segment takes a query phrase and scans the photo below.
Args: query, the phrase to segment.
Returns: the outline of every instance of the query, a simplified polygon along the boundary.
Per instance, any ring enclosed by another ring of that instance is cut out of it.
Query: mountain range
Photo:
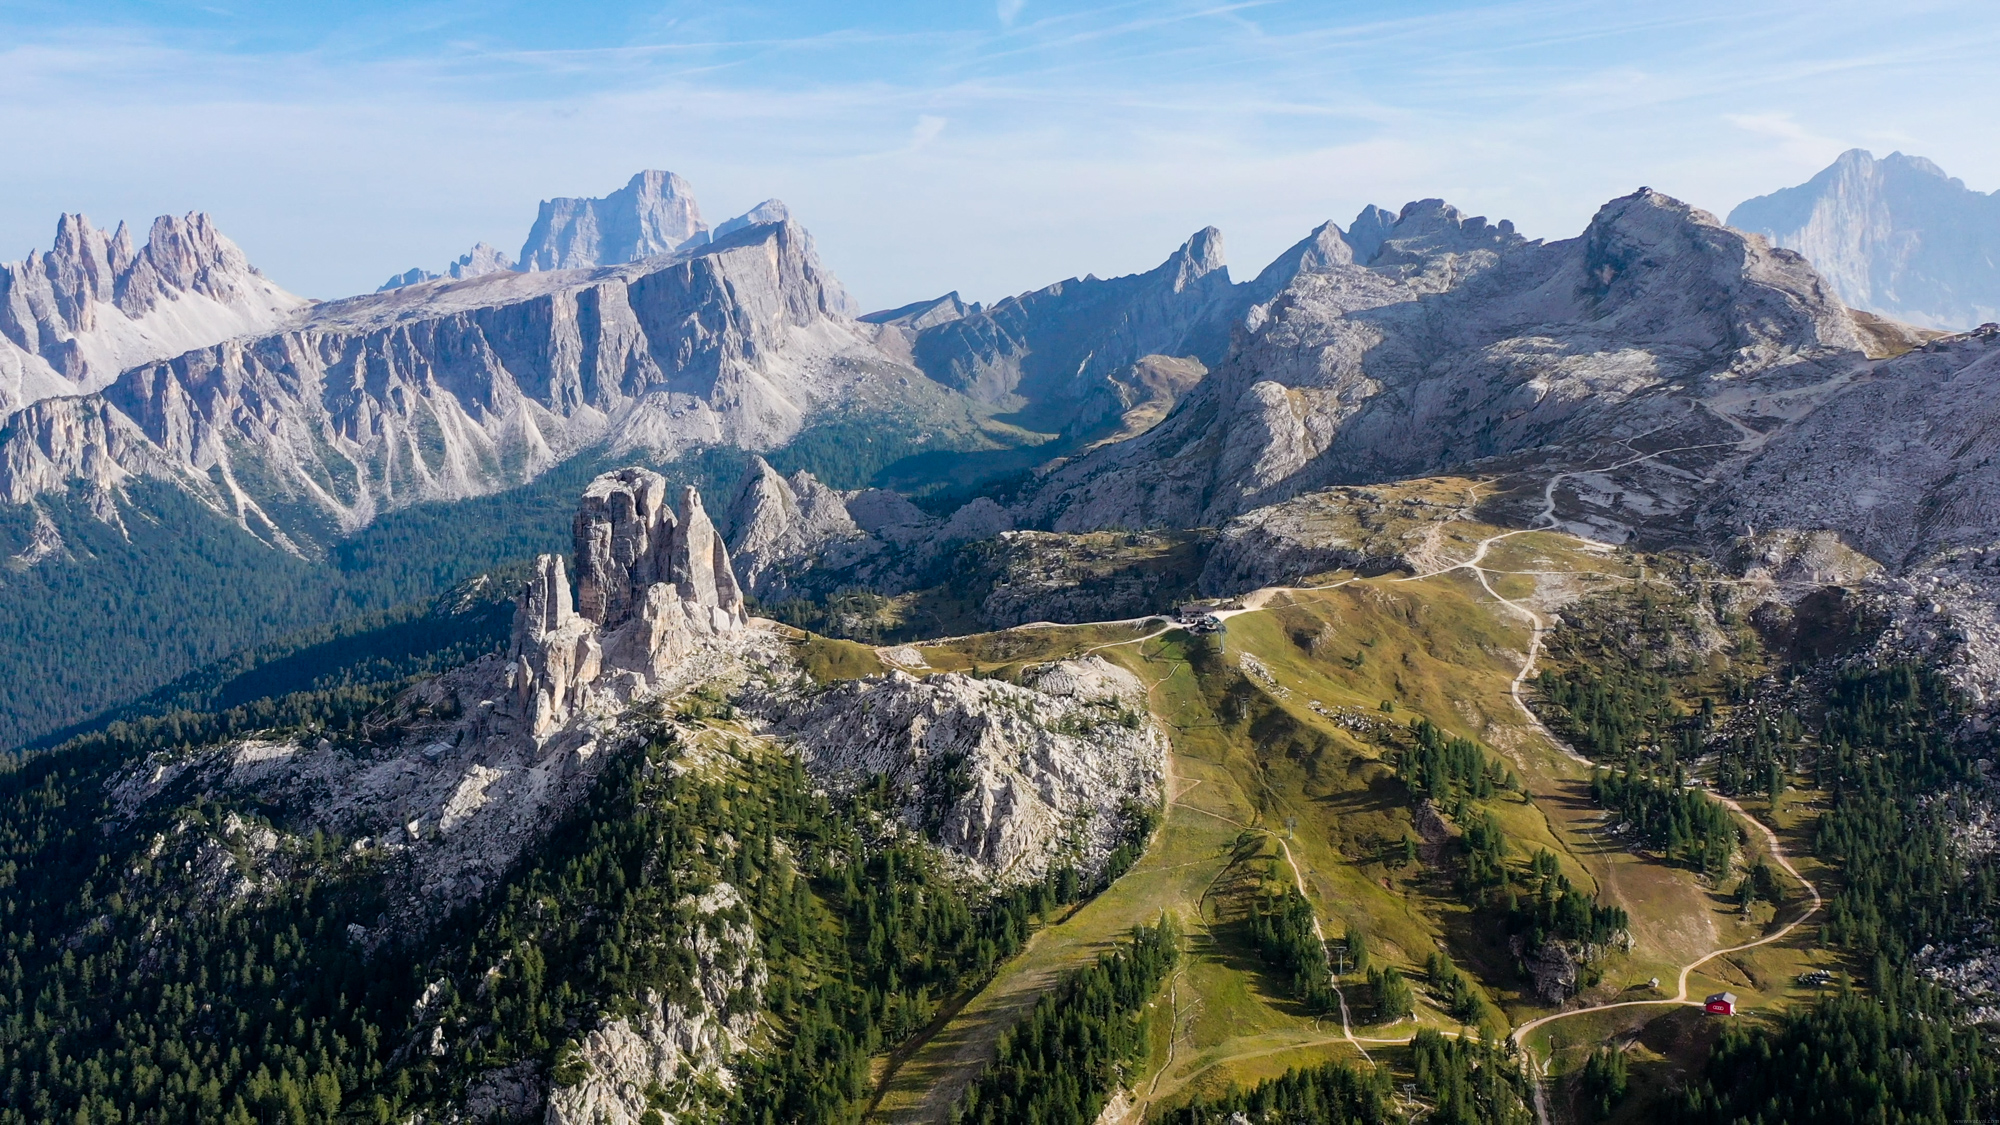
[[[1079,1125],[1596,1121],[1986,1120],[2000,1107],[2000,787],[2000,325],[1952,332],[1861,309],[1810,255],[1646,187],[1605,202],[1575,236],[1546,241],[1432,198],[1321,223],[1244,281],[1204,227],[1143,273],[1070,279],[983,304],[956,293],[863,313],[777,200],[711,228],[679,176],[648,170],[606,197],[545,200],[517,259],[482,243],[438,274],[412,269],[374,293],[308,303],[272,286],[202,215],[158,220],[144,248],[65,216],[53,247],[3,274],[11,393],[0,434],[0,1125],[56,1120],[811,1125],[1067,1122]],[[1858,222],[1814,203],[1807,229]],[[1897,292],[1936,262],[1912,251]]]

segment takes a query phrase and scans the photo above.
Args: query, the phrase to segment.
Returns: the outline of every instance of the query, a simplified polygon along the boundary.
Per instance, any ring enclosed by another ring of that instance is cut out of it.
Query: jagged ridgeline
[[[593,479],[573,519],[571,556],[543,555],[529,568],[499,633],[488,578],[421,616],[385,620],[377,630],[279,649],[183,684],[108,728],[46,750],[0,778],[0,916],[6,919],[0,995],[0,1120],[294,1120],[855,1121],[871,1091],[869,1060],[917,1032],[1014,954],[1036,926],[1117,877],[1156,825],[1164,743],[1126,674],[1094,659],[1040,667],[1022,685],[894,674],[820,685],[791,657],[791,643],[747,618],[732,561],[695,491],[636,467]],[[401,663],[383,658],[386,632],[414,654]],[[312,656],[321,679],[301,680],[288,662]],[[246,701],[259,685],[308,689]],[[426,659],[463,664],[424,676]]]

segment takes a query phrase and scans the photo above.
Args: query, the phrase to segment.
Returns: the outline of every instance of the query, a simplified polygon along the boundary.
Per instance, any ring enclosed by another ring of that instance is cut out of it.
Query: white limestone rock
[[[309,302],[283,290],[255,269],[237,246],[218,231],[205,213],[155,218],[145,245],[135,250],[125,224],[108,233],[95,229],[80,213],[61,216],[51,250],[0,266],[0,416],[42,399],[93,392],[110,383],[122,370],[242,335],[266,332],[284,323]]]
[[[106,788],[116,816],[124,821],[175,785],[191,783],[209,791],[255,794],[285,811],[301,832],[317,828],[358,840],[389,857],[391,918],[368,941],[423,931],[460,905],[477,900],[584,797],[612,754],[643,735],[622,718],[635,703],[676,694],[700,683],[739,674],[746,659],[779,660],[775,640],[746,628],[726,553],[716,551],[712,535],[705,544],[670,535],[655,558],[671,568],[680,542],[709,560],[706,597],[672,581],[656,580],[607,623],[576,611],[561,558],[543,555],[517,603],[513,648],[422,682],[368,721],[373,739],[368,746],[337,746],[327,739],[278,742],[253,739],[189,756],[156,755],[113,778]],[[623,470],[592,482],[585,513],[601,513],[616,495],[663,496],[665,483],[643,470]],[[589,560],[608,538],[595,518],[578,520],[578,569],[628,583],[634,570],[607,570]],[[698,498],[685,497],[680,527],[700,512]]]
[[[1024,521],[1061,530],[1216,525],[1240,513],[1323,485],[1424,475],[1483,458],[1566,445],[1570,465],[1650,431],[1664,444],[1721,443],[1737,431],[1696,404],[1757,379],[1779,390],[1833,377],[1863,357],[1852,319],[1801,258],[1730,230],[1708,215],[1648,189],[1605,205],[1582,237],[1545,246],[1431,200],[1410,205],[1382,235],[1363,267],[1328,257],[1248,313],[1228,358],[1179,403],[1171,417],[1138,438],[1099,448],[1053,471],[1019,514]]]
[[[688,183],[675,173],[649,169],[635,174],[625,187],[602,198],[562,197],[545,201],[519,255],[520,269],[531,271],[563,270],[631,262],[708,242],[708,231]]]
[[[796,739],[811,771],[834,786],[853,786],[885,775],[899,801],[899,817],[972,865],[984,877],[1006,884],[1031,880],[1068,861],[1088,878],[1131,829],[1127,809],[1158,803],[1164,776],[1166,740],[1146,709],[1144,686],[1131,673],[1095,656],[1029,669],[1022,686],[947,672],[919,679],[901,671],[840,684],[800,700],[765,700],[776,734]]]
[[[17,503],[82,482],[112,495],[132,476],[169,480],[273,542],[289,543],[364,526],[380,513],[419,501],[464,498],[519,484],[578,452],[643,450],[667,458],[717,444],[764,450],[786,442],[810,417],[916,373],[881,361],[869,328],[850,320],[851,301],[819,264],[806,232],[789,223],[748,228],[724,244],[597,270],[490,274],[455,283],[422,285],[315,306],[279,333],[233,340],[130,369],[94,395],[46,400],[16,415],[0,439],[0,496]]]
[[[382,292],[438,280],[461,280],[501,272],[513,272],[516,268],[515,262],[498,249],[482,241],[475,244],[469,252],[447,265],[443,273],[434,273],[418,268],[393,276],[376,290]]]

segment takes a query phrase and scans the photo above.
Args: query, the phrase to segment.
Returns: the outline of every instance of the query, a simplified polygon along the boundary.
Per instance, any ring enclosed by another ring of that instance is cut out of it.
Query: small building
[[[1708,1014],[1727,1015],[1732,1015],[1736,1014],[1737,997],[1731,992],[1721,992],[1709,996],[1705,1003],[1705,1010]]]

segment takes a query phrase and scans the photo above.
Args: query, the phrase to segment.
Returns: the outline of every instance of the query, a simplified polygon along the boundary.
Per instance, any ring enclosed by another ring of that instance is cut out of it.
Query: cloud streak
[[[780,195],[813,230],[825,258],[864,303],[881,307],[955,288],[983,300],[1070,276],[1148,268],[1203,224],[1223,227],[1239,274],[1248,274],[1319,221],[1434,194],[1549,238],[1574,234],[1602,201],[1646,182],[1715,211],[1805,177],[1850,144],[1920,151],[1979,188],[2000,187],[2000,157],[1985,144],[1984,112],[2000,93],[1988,62],[2000,35],[1972,4],[1913,0],[1887,15],[1858,0],[1821,5],[1694,0],[1671,11],[1547,0],[1500,5],[1156,2],[1085,6],[1040,1],[955,17],[927,8],[843,21],[763,9],[675,7],[604,23],[617,33],[494,26],[482,4],[428,4],[411,23],[387,11],[323,33],[122,25],[1,26],[0,145],[16,158],[0,189],[0,258],[47,243],[58,211],[83,209],[102,221],[205,208],[280,282],[323,298],[362,290],[411,265],[437,266],[478,240],[517,245],[541,197],[608,192],[641,167],[668,167],[688,177],[715,218]]]

